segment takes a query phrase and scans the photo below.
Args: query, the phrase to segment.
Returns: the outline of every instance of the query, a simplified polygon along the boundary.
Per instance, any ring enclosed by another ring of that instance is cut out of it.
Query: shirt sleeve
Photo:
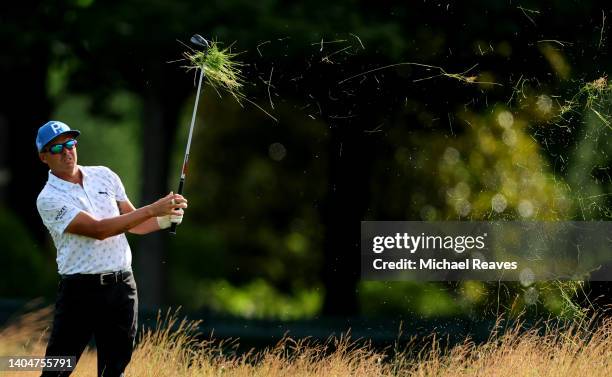
[[[82,210],[72,205],[64,202],[58,198],[40,197],[37,201],[37,208],[42,220],[44,224],[51,232],[55,232],[59,234],[63,233],[67,227],[78,214]]]
[[[128,197],[125,191],[125,189],[122,182],[120,178],[116,173],[109,169],[113,183],[115,196],[115,200],[118,201],[127,201]]]

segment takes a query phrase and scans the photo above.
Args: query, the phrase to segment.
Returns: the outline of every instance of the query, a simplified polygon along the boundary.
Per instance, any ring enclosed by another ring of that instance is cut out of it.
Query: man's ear
[[[47,164],[46,157],[46,153],[40,153],[39,151],[39,158],[43,163]]]

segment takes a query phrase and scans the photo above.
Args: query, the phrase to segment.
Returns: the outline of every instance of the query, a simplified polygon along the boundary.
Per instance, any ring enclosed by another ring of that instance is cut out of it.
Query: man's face
[[[64,147],[60,153],[53,154],[49,151],[50,147],[56,144],[62,144],[69,140],[74,139],[74,135],[65,134],[59,136],[46,145],[42,152],[38,154],[42,162],[46,163],[53,172],[69,174],[73,173],[77,165],[77,151],[76,146],[71,149]]]

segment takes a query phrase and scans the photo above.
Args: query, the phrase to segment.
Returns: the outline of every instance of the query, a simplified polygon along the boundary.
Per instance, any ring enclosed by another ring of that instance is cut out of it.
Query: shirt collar
[[[80,185],[62,179],[56,176],[49,169],[48,176],[48,183],[53,186],[61,190],[70,190],[76,186]],[[84,168],[78,164],[77,167],[81,172],[83,176],[83,181],[87,175]]]

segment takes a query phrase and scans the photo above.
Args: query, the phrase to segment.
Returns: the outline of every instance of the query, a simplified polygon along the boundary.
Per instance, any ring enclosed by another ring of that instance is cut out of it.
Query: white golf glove
[[[180,225],[182,221],[184,212],[183,209],[180,209],[180,215],[169,215],[157,217],[157,222],[160,229],[165,229],[169,228],[172,224],[173,223],[177,223],[175,224]]]

